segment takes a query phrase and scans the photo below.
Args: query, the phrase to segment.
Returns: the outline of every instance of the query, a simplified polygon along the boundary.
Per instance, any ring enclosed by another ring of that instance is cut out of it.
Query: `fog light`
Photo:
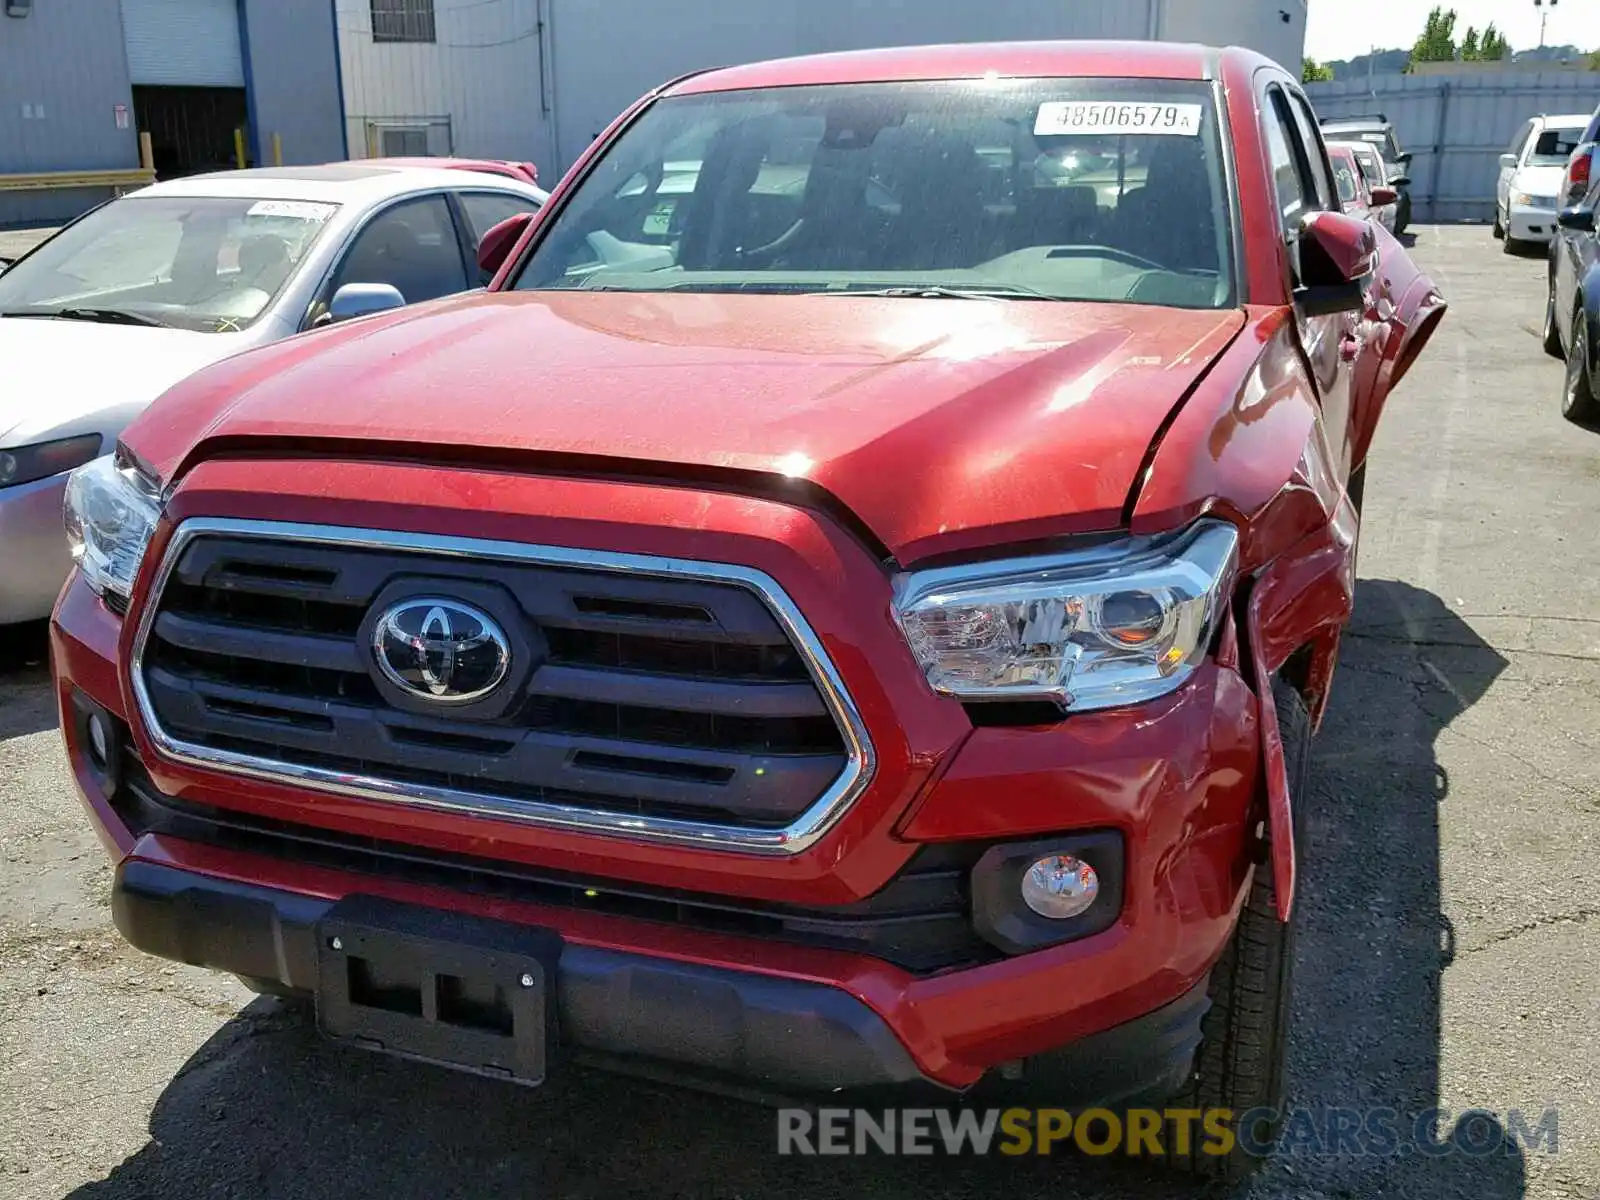
[[[1036,860],[1021,879],[1021,896],[1032,911],[1047,918],[1065,919],[1080,915],[1093,904],[1099,893],[1099,880],[1094,868],[1086,862],[1069,855],[1052,855]]]
[[[109,761],[110,751],[110,735],[104,720],[98,713],[90,713],[87,719],[87,725],[90,755],[95,766],[104,769]]]

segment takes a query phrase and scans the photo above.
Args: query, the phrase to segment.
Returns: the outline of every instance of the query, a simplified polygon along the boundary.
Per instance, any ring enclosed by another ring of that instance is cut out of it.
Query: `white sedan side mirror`
[[[406,300],[400,291],[391,285],[382,283],[348,283],[340,286],[329,303],[327,316],[330,323],[371,315],[405,306]]]

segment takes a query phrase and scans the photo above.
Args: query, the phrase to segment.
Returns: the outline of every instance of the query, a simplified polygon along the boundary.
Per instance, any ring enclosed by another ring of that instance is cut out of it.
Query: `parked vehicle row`
[[[1411,208],[1409,168],[1413,155],[1402,151],[1393,124],[1382,113],[1369,116],[1353,116],[1322,119],[1321,126],[1324,137],[1337,143],[1371,147],[1371,152],[1356,155],[1370,187],[1391,187],[1398,193],[1391,232],[1398,235],[1406,230],[1411,220]]]
[[[6,363],[7,385],[0,393],[0,541],[6,548],[6,570],[0,577],[0,625],[46,617],[72,564],[59,519],[67,470],[111,451],[125,425],[168,387],[205,364],[313,327],[483,286],[475,258],[478,239],[507,216],[537,210],[547,193],[510,178],[440,165],[402,168],[369,162],[226,172],[158,183],[94,209],[0,272],[0,359]]]
[[[1400,192],[1387,179],[1383,163],[1369,143],[1328,141],[1328,150],[1336,175],[1340,197],[1346,211],[1378,222],[1393,234],[1397,229]]]
[[[487,290],[356,320],[210,364],[171,389],[66,487],[77,565],[52,615],[52,653],[67,753],[88,814],[113,855],[116,924],[134,945],[308,999],[332,1039],[536,1085],[582,1052],[790,1095],[928,1084],[952,1097],[1020,1092],[1069,1107],[1180,1095],[1186,1107],[1252,1115],[1232,1154],[1174,1142],[1169,1160],[1204,1176],[1250,1171],[1282,1120],[1297,886],[1313,738],[1350,610],[1366,461],[1386,402],[1438,327],[1445,300],[1382,223],[1345,214],[1326,143],[1297,79],[1246,50],[1089,42],[895,49],[710,70],[647,94],[594,143],[538,211],[513,213],[478,241]],[[467,206],[451,199],[436,229],[440,249]]]

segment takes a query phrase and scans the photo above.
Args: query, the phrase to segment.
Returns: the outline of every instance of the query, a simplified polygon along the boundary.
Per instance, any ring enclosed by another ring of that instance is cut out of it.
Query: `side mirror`
[[[1502,153],[1499,157],[1499,164],[1502,168],[1511,169],[1517,167],[1517,156],[1510,153]]]
[[[522,212],[505,219],[490,228],[479,241],[477,252],[478,263],[487,283],[498,272],[534,217],[533,212]]]
[[[1562,228],[1581,232],[1594,233],[1596,229],[1596,215],[1594,209],[1577,206],[1562,209],[1557,216],[1558,225]]]
[[[1409,176],[1403,175],[1391,177],[1389,181],[1389,186],[1398,189],[1409,187],[1411,183]]]
[[[1299,241],[1299,278],[1294,300],[1305,316],[1319,316],[1360,310],[1363,306],[1362,282],[1373,272],[1377,251],[1376,235],[1371,223],[1339,213],[1321,211],[1310,214],[1302,223]]]
[[[1413,156],[1411,152],[1407,152],[1396,155],[1394,161],[1403,165],[1408,165],[1411,163]]]
[[[1371,189],[1371,204],[1380,207],[1399,202],[1399,192],[1392,186],[1378,186]]]
[[[391,285],[380,283],[346,283],[339,288],[330,301],[326,316],[328,323],[334,323],[404,307],[407,302],[400,291]]]

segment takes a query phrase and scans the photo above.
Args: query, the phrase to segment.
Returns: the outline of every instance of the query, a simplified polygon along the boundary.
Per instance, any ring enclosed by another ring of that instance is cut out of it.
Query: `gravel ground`
[[[1559,1152],[1364,1156],[1303,1150],[1275,1159],[1241,1197],[1600,1197],[1600,993],[1600,609],[1600,551],[1592,534],[1600,479],[1600,435],[1563,423],[1556,408],[1562,368],[1539,352],[1543,260],[1504,258],[1484,228],[1422,228],[1416,250],[1452,301],[1452,313],[1387,415],[1369,475],[1357,614],[1321,738],[1302,896],[1292,1091],[1299,1105],[1448,1111],[1441,1138],[1464,1110],[1559,1112]],[[12,631],[0,685],[0,1198],[48,1198],[609,1196],[619,1191],[654,1196],[1102,1196],[1147,1199],[1193,1193],[1147,1167],[1071,1156],[1042,1161],[777,1158],[772,1114],[732,1102],[575,1072],[534,1093],[321,1046],[294,1009],[250,997],[230,980],[148,959],[119,943],[105,909],[110,872],[75,803],[57,744],[39,638]]]

